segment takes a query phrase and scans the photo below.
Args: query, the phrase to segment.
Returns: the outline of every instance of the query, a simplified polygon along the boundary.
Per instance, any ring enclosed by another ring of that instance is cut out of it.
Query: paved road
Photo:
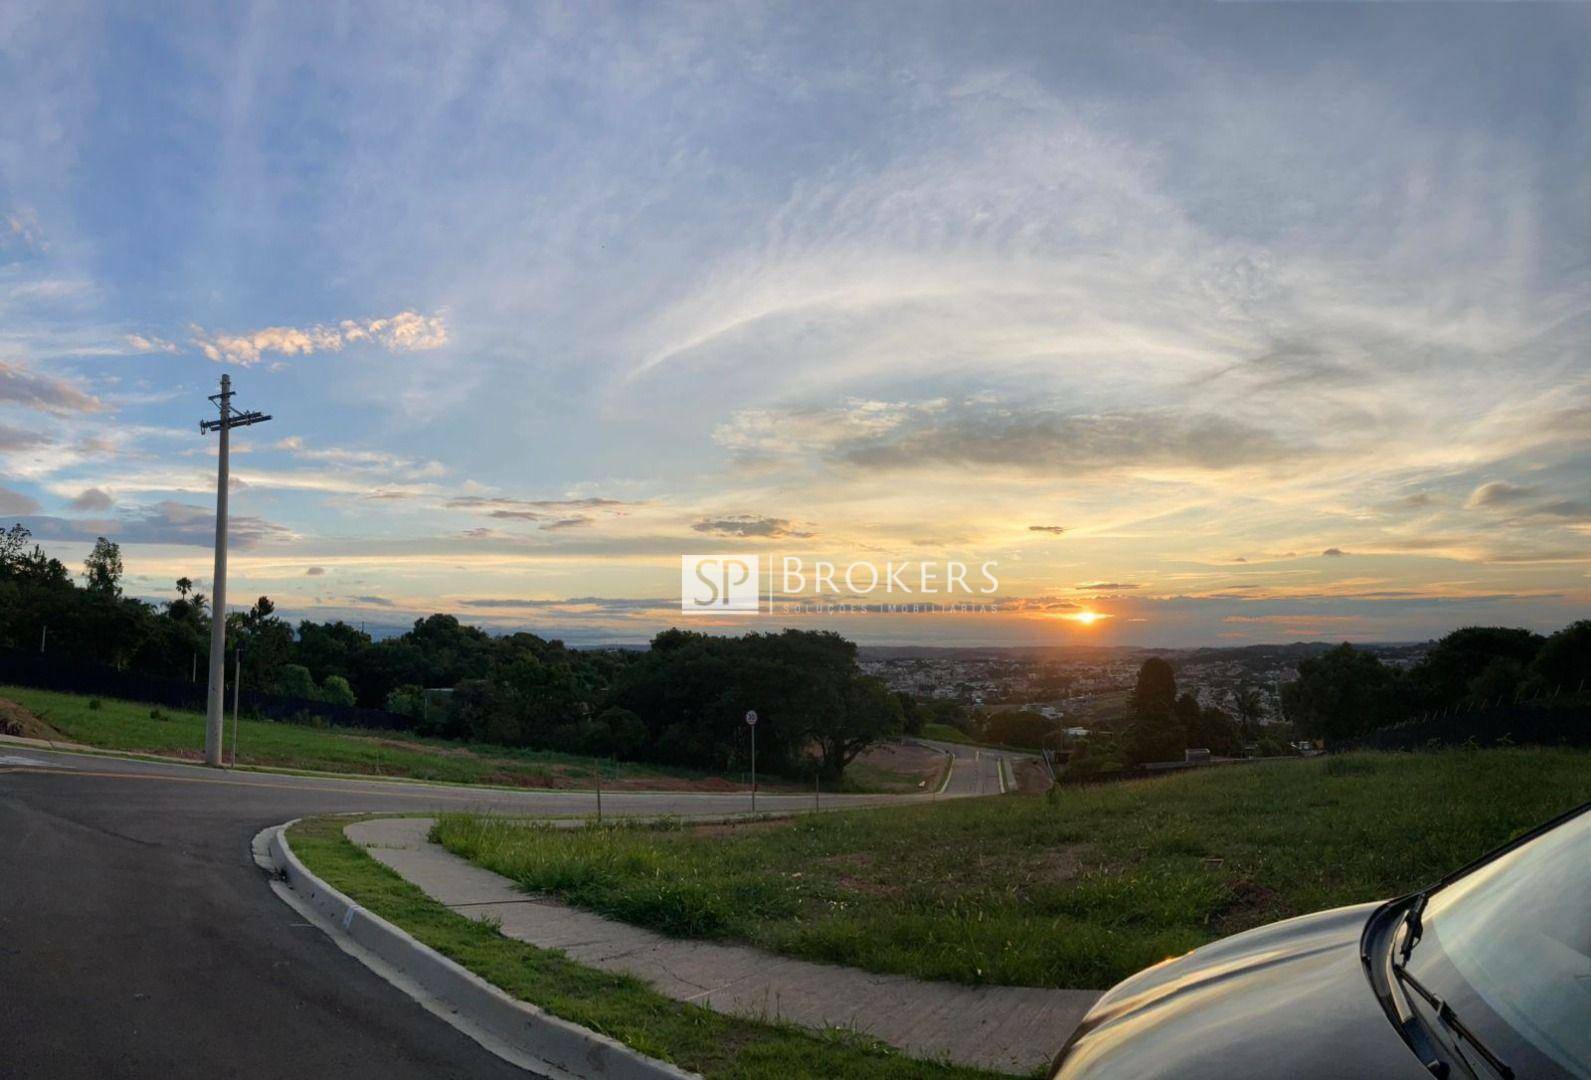
[[[1014,768],[1016,761],[1031,755],[974,747],[953,743],[919,738],[920,743],[953,754],[954,760],[951,777],[944,793],[947,796],[969,796],[1001,794],[1014,787]]]
[[[595,798],[587,793],[526,793],[241,773],[43,751],[0,744],[0,1078],[104,1080],[117,1077],[274,1078],[293,1076],[384,1079],[524,1076],[423,1010],[305,924],[267,888],[248,848],[257,830],[298,816],[333,811],[429,811],[470,808],[543,813],[591,813]],[[679,793],[604,794],[605,813],[726,813],[746,809],[746,797]],[[758,810],[808,809],[810,797],[765,795],[758,798]],[[824,797],[824,804],[869,804],[887,796]]]

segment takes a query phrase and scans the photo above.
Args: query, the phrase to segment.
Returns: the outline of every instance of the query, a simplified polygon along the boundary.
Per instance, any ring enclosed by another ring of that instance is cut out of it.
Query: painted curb
[[[596,1033],[514,998],[363,907],[311,873],[294,854],[285,836],[291,822],[264,830],[254,841],[258,860],[275,872],[299,901],[331,925],[321,927],[334,936],[340,934],[411,981],[416,987],[398,985],[415,997],[415,987],[434,998],[447,1012],[425,1005],[486,1048],[517,1065],[558,1078],[611,1078],[615,1080],[700,1080],[700,1076],[642,1054],[609,1037]]]

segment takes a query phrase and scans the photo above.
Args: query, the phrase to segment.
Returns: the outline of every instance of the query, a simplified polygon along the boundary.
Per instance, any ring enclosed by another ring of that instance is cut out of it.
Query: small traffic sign
[[[753,710],[748,710],[745,715],[745,722],[751,726],[755,726],[758,719],[757,713]]]

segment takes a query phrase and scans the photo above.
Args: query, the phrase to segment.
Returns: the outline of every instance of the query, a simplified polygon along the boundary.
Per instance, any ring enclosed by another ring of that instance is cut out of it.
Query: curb
[[[284,835],[294,821],[262,830],[253,841],[255,861],[279,879],[273,885],[285,901],[309,915],[320,916],[316,924],[344,949],[486,1049],[520,1067],[558,1080],[596,1077],[623,1080],[701,1080],[697,1075],[644,1055],[611,1038],[589,1030],[515,998],[422,943],[398,927],[367,910],[311,873],[294,854]]]

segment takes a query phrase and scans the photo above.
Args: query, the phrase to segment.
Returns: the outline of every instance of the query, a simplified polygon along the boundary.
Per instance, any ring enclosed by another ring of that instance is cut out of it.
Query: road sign
[[[745,722],[751,726],[755,726],[758,720],[758,714],[753,710],[748,710],[745,716]]]

